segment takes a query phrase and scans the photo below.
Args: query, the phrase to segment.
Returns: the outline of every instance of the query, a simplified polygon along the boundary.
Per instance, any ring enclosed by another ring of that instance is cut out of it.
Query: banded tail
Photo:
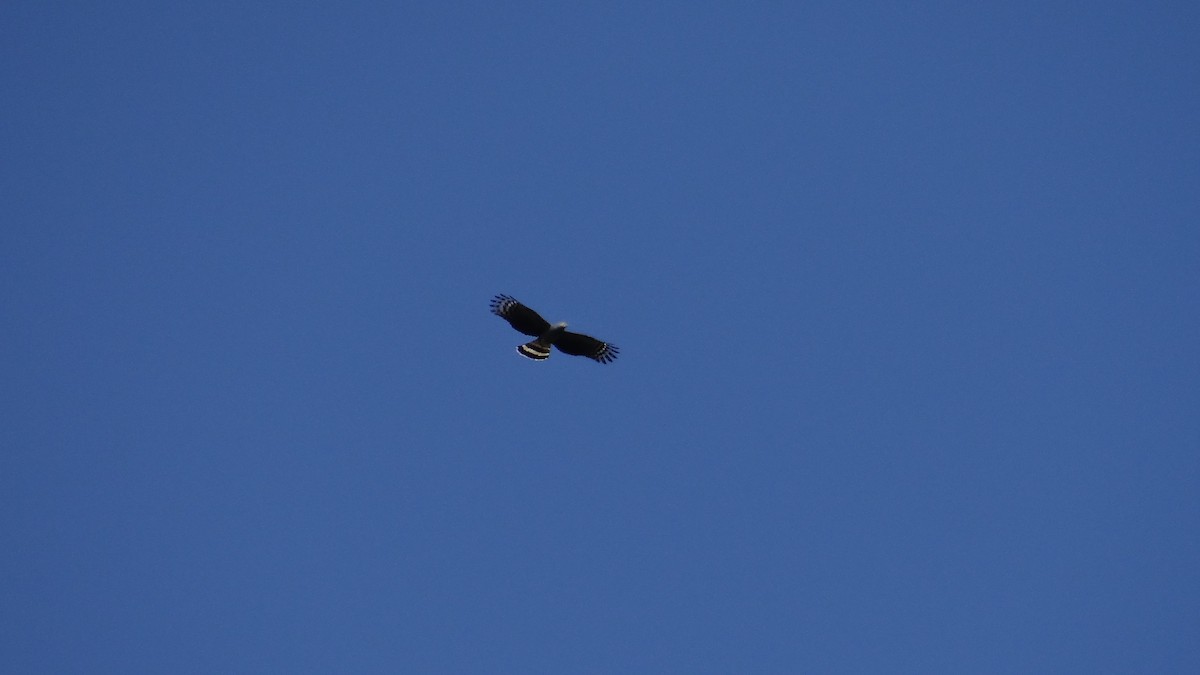
[[[521,355],[534,360],[546,360],[550,355],[550,345],[544,342],[539,338],[528,343],[517,346],[517,350]]]

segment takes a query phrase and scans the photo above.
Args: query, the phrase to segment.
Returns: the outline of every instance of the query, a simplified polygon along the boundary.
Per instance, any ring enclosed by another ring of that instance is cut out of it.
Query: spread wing
[[[585,356],[601,363],[609,363],[617,357],[619,351],[616,346],[596,339],[586,335],[564,331],[554,343],[554,346],[564,353],[572,355]]]
[[[504,295],[496,295],[491,302],[491,311],[498,316],[508,321],[513,328],[524,334],[535,337],[539,337],[545,333],[551,328],[550,324],[535,311],[522,304],[510,296]]]

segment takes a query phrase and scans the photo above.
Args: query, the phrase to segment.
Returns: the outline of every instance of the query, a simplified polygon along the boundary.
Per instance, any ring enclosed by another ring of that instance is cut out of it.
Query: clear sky
[[[1193,2],[37,2],[0,3],[0,670],[9,673],[1200,673],[1200,6]],[[609,366],[558,353],[538,364],[515,353],[523,337],[487,310],[497,292],[622,348]]]

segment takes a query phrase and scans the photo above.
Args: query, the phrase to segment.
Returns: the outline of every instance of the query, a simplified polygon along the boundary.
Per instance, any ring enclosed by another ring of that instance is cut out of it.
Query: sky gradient
[[[0,199],[0,510],[0,671],[16,673],[1200,673],[1200,46],[1196,3],[718,2],[33,3],[0,4]],[[487,310],[498,292],[622,349],[608,366],[558,353],[538,364],[515,353],[523,337]]]

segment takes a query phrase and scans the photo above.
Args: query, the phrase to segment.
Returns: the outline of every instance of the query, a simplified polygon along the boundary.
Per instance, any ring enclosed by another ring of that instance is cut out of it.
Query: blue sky
[[[1109,673],[1200,672],[1200,89],[1200,8],[1188,2],[939,2],[369,3],[13,3],[0,6],[0,187],[5,225],[0,230],[0,395],[0,665],[9,673]],[[522,337],[487,310],[491,295],[508,292],[554,320],[621,346],[621,358],[608,366],[560,354],[535,364],[514,352]]]

